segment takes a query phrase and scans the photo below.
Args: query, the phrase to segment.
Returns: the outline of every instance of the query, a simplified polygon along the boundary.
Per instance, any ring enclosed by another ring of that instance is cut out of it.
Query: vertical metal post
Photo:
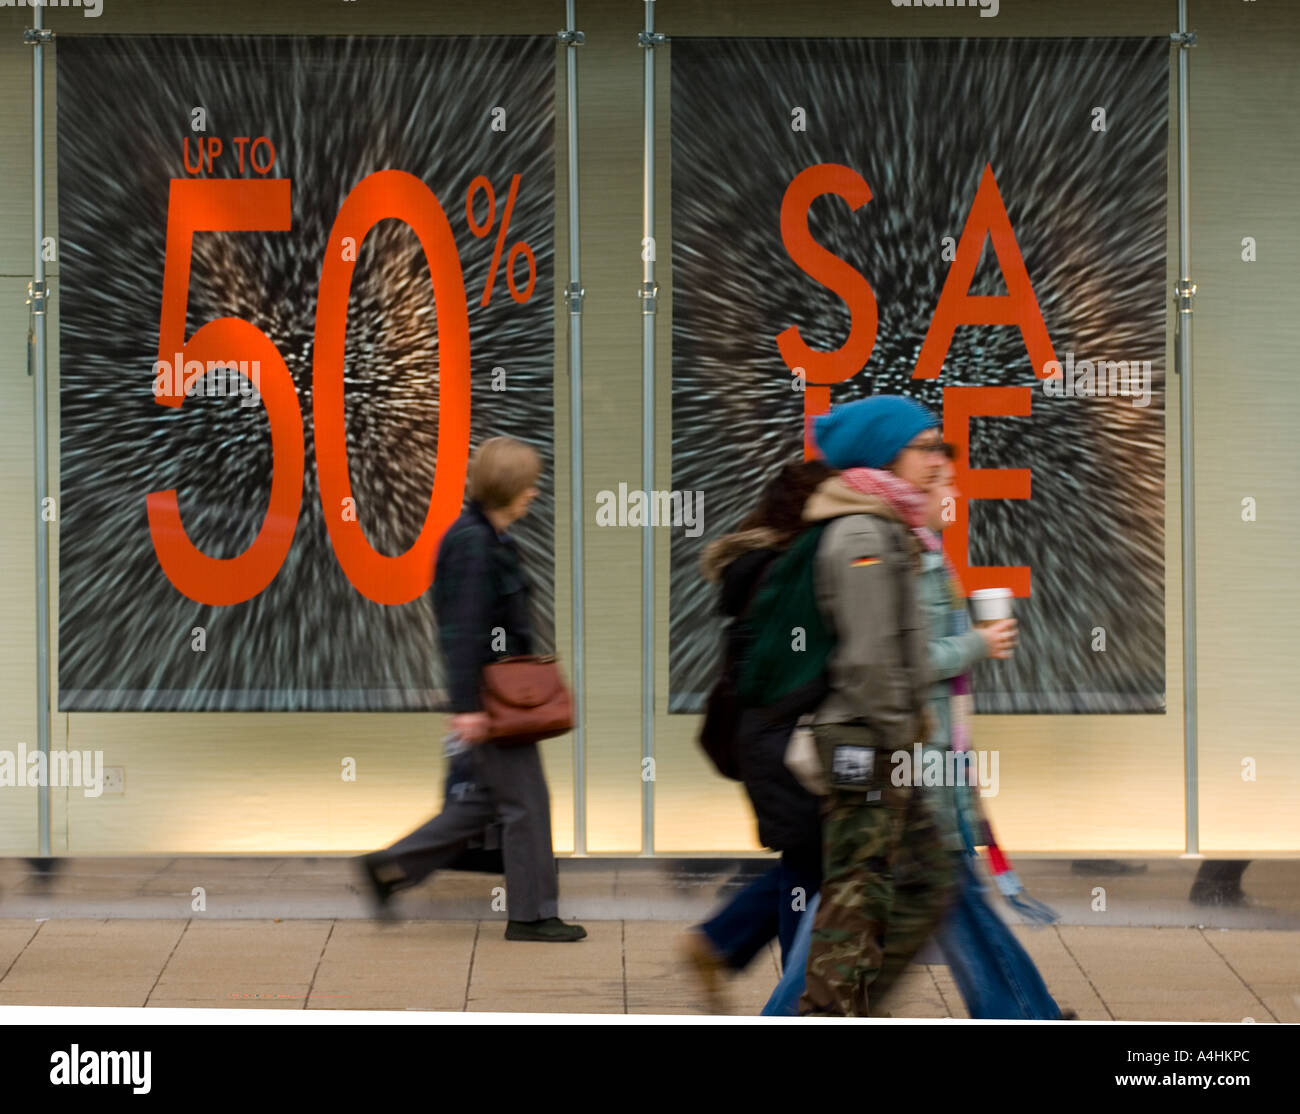
[[[641,251],[644,278],[638,293],[642,308],[642,489],[648,499],[655,486],[655,381],[654,377],[655,333],[658,288],[655,278],[656,249],[654,207],[655,74],[654,47],[667,40],[654,32],[654,0],[645,0],[645,29],[638,38],[644,53],[643,220]],[[646,773],[653,770],[655,697],[654,614],[655,576],[653,528],[648,521],[642,528],[642,856],[654,854],[654,779]]]
[[[31,307],[29,356],[34,388],[34,442],[35,520],[37,744],[48,772],[50,741],[50,660],[48,527],[43,513],[48,492],[47,445],[46,317],[48,295],[43,254],[44,224],[44,152],[43,43],[49,41],[50,32],[42,32],[43,7],[33,6],[34,30],[24,34],[33,49],[33,171],[34,201],[33,238],[33,280],[28,289],[28,303]],[[38,789],[38,834],[39,856],[49,857],[51,832],[49,779],[45,777]]]
[[[568,349],[570,392],[571,561],[573,691],[575,710],[573,740],[574,829],[574,854],[586,854],[585,704],[584,551],[583,413],[582,406],[582,309],[584,293],[580,278],[578,171],[577,48],[586,37],[576,29],[575,0],[566,0],[566,27],[559,37],[566,45],[568,157],[568,228],[569,282],[564,294],[569,316]]]
[[[1178,46],[1177,70],[1178,90],[1179,281],[1174,289],[1178,307],[1176,330],[1176,370],[1180,378],[1180,454],[1182,547],[1184,720],[1186,855],[1199,856],[1196,579],[1195,510],[1192,374],[1192,303],[1197,289],[1190,276],[1189,72],[1189,52],[1197,38],[1187,30],[1187,0],[1178,0],[1178,32],[1173,37]]]

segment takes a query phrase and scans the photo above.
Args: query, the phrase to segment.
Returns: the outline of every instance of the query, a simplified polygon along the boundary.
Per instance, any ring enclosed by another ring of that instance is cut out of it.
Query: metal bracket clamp
[[[563,292],[564,301],[571,315],[580,315],[582,311],[583,300],[585,296],[585,289],[579,283],[571,282]]]
[[[1178,304],[1178,315],[1176,325],[1176,333],[1181,333],[1184,321],[1190,324],[1193,314],[1192,301],[1197,291],[1197,286],[1189,280],[1186,281],[1181,280],[1174,285],[1174,294]],[[1182,369],[1176,360],[1175,365],[1175,374],[1181,374]]]
[[[1197,45],[1197,37],[1195,32],[1179,32],[1177,31],[1170,34],[1170,39],[1172,43],[1182,48],[1188,48]]]
[[[46,313],[46,305],[49,295],[48,283],[41,281],[30,281],[27,285],[27,293],[26,304],[32,308],[31,312],[35,315],[42,315]]]
[[[52,43],[54,39],[54,31],[46,28],[39,29],[29,28],[24,28],[23,39],[24,44],[34,46]]]
[[[560,30],[556,36],[558,41],[562,44],[568,46],[579,46],[585,44],[585,33],[577,30]]]
[[[667,35],[661,32],[648,32],[642,29],[638,34],[637,40],[639,46],[647,48],[651,48],[664,45],[670,41]]]
[[[650,315],[656,313],[659,288],[658,282],[644,282],[639,286],[637,295],[642,304],[643,315]]]

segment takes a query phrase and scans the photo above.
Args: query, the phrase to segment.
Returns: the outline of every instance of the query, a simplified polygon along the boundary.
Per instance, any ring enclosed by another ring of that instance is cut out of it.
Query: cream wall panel
[[[1195,334],[1201,829],[1202,849],[1212,852],[1295,851],[1300,847],[1300,759],[1295,726],[1300,720],[1300,601],[1295,584],[1300,541],[1297,484],[1300,479],[1300,385],[1296,364],[1300,339],[1294,266],[1300,255],[1300,222],[1296,209],[1300,96],[1300,10],[1290,4],[1196,4],[1201,43],[1194,52],[1192,92],[1193,274],[1198,286]],[[1244,236],[1257,240],[1257,262],[1242,262]],[[1242,499],[1256,500],[1257,521],[1242,521]],[[1256,781],[1243,780],[1243,759],[1256,762]]]

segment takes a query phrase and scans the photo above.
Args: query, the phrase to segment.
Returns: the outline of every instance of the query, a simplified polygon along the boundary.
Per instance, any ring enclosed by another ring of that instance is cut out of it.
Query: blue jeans
[[[801,908],[813,901],[820,884],[820,848],[805,854],[784,852],[780,863],[761,875],[736,895],[713,917],[699,926],[728,965],[736,970],[743,969],[761,949],[775,937],[779,941],[784,969],[799,925],[808,918]],[[805,947],[801,970],[807,954]]]
[[[972,1019],[1055,1020],[1061,1014],[1033,963],[1010,930],[985,899],[985,890],[973,870],[968,855],[962,855],[960,896],[936,936]],[[797,1016],[817,903],[812,903],[797,932],[783,976],[762,1012],[763,1016]]]
[[[971,867],[970,858],[962,854],[963,885],[959,899],[936,936],[970,1016],[979,1019],[1053,1020],[1060,1018],[1060,1009],[1048,991],[1034,963],[985,897],[986,891]]]

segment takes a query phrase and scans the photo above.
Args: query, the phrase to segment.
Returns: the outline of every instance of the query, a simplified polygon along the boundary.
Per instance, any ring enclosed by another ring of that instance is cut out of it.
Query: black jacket
[[[528,588],[515,542],[507,535],[499,535],[477,502],[471,501],[460,517],[448,529],[440,544],[434,572],[434,608],[440,645],[446,667],[450,712],[465,713],[481,710],[479,679],[481,668],[497,658],[531,653],[532,639],[529,622]]]
[[[804,789],[785,765],[785,752],[799,714],[745,708],[740,721],[737,746],[740,776],[755,812],[760,842],[766,847],[785,852],[804,852],[814,856],[821,843],[820,801]],[[749,638],[744,619],[738,617],[748,605],[761,578],[779,552],[772,549],[754,549],[729,562],[722,574],[719,610],[733,619],[727,633],[727,653],[736,663],[743,659]]]

